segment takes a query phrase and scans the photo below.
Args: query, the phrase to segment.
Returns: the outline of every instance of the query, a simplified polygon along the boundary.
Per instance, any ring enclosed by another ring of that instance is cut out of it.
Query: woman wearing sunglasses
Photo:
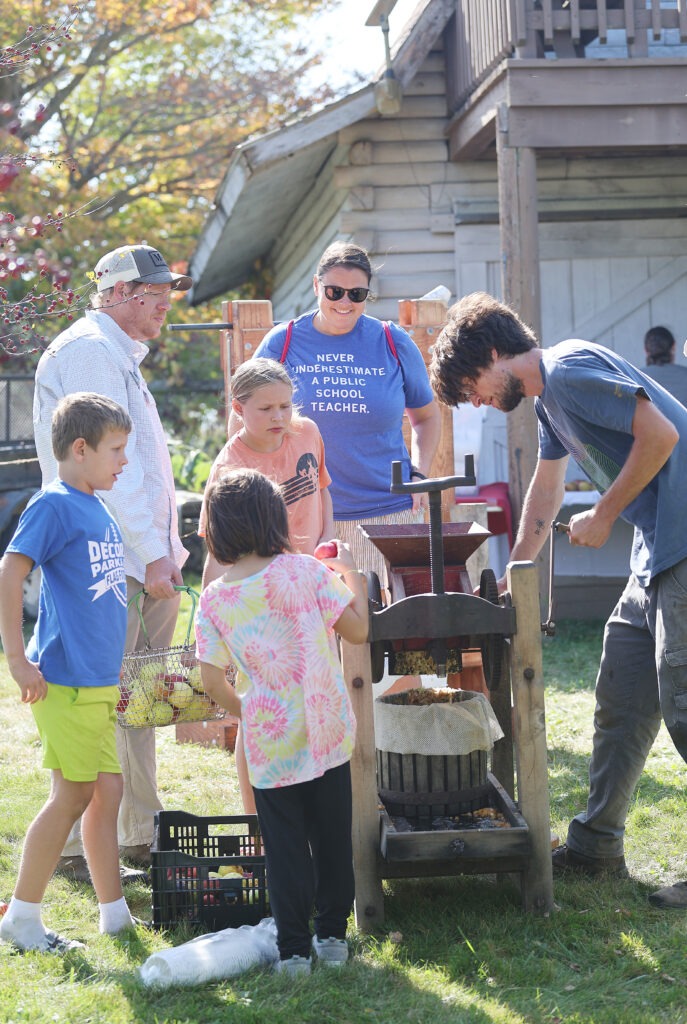
[[[323,253],[312,282],[318,306],[288,324],[279,324],[265,337],[255,354],[283,361],[294,383],[294,399],[303,414],[316,422],[324,440],[337,536],[349,544],[358,565],[378,573],[383,586],[387,583],[383,557],[358,531],[357,524],[416,522],[427,495],[398,495],[390,493],[391,461],[402,461],[405,481],[418,472],[428,476],[440,435],[440,414],[432,393],[421,353],[408,334],[395,324],[386,324],[365,313],[373,269],[366,251],[354,243],[335,242]],[[406,448],[401,427],[406,411],[412,430],[410,454]]]

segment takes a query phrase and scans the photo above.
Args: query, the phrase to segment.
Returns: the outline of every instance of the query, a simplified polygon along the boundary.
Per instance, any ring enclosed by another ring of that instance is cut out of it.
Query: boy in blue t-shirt
[[[101,933],[114,934],[135,924],[122,893],[118,859],[117,816],[123,788],[115,741],[115,711],[126,630],[126,588],[122,540],[118,525],[95,491],[111,490],[127,462],[125,450],[132,425],[128,413],[113,400],[93,393],[75,393],[61,399],[52,417],[52,441],[59,477],[32,498],[0,563],[0,634],[9,669],[20,689],[22,702],[30,704],[43,743],[43,766],[52,770],[51,795],[28,829],[14,895],[0,925],[0,937],[23,950],[62,951],[82,945],[46,929],[40,916],[43,896],[72,825],[82,813],[84,846],[99,904]],[[39,612],[33,635],[25,652],[22,631],[22,581],[36,565],[42,570]]]

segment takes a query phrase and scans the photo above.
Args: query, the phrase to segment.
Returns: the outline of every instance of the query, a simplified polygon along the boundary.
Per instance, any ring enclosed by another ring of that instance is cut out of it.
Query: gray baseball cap
[[[171,283],[174,290],[187,291],[192,285],[192,279],[186,275],[174,276],[160,252],[152,247],[143,244],[120,247],[102,256],[95,267],[94,272],[98,293],[110,288],[120,281],[128,282],[133,281],[149,284]]]

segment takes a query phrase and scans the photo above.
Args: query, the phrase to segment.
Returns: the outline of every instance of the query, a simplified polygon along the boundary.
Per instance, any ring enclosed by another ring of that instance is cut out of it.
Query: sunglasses
[[[347,289],[339,286],[323,284],[324,291],[327,299],[334,302],[338,301],[347,295],[353,303],[359,304],[365,302],[371,290],[365,287],[358,287]]]

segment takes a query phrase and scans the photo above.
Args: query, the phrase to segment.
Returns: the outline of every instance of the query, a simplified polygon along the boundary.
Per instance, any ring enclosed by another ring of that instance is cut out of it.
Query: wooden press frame
[[[507,645],[507,685],[492,694],[492,704],[507,737],[494,749],[493,766],[495,777],[512,798],[516,782],[518,809],[528,825],[531,851],[524,871],[519,863],[512,873],[519,878],[523,910],[548,915],[554,908],[550,827],[538,571],[531,562],[515,562],[507,567],[508,588],[517,617],[517,630]],[[356,925],[366,933],[379,927],[384,919],[383,878],[432,876],[432,862],[409,863],[405,869],[386,865],[380,853],[380,806],[377,788],[370,645],[352,645],[342,640],[342,665],[357,721],[357,740],[351,764],[353,791],[353,843],[356,891],[355,896]],[[224,373],[227,416],[230,410],[230,379],[235,368],[251,356],[274,323],[270,300],[237,300],[222,304],[223,321],[233,326],[221,332],[221,363]],[[407,330],[429,363],[433,343],[445,321],[446,305],[440,301],[404,300],[399,303],[399,324]],[[441,405],[442,435],[432,472],[435,477],[454,475],[452,410]],[[442,498],[443,519],[450,520],[451,494],[447,491]],[[442,870],[442,874],[462,873],[459,859],[450,871]],[[509,873],[508,856],[503,858],[503,871]]]

